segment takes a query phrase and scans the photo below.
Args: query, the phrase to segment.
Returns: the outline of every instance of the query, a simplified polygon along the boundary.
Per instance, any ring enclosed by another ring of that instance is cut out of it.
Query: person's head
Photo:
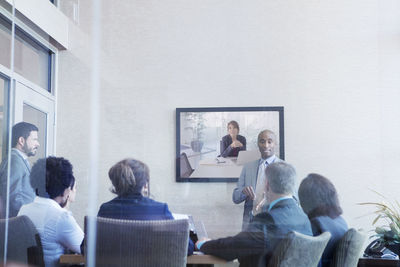
[[[269,203],[274,200],[273,198],[276,196],[290,196],[294,194],[296,181],[297,177],[294,167],[290,164],[282,161],[283,162],[278,162],[268,165],[265,171],[266,178],[265,191],[267,200]]]
[[[17,149],[24,153],[28,156],[33,156],[36,154],[37,150],[40,145],[38,139],[38,129],[35,125],[25,122],[21,122],[16,124],[12,127],[12,147]]]
[[[229,135],[233,136],[234,135],[238,135],[239,131],[239,124],[235,121],[233,120],[228,123],[227,128]]]
[[[148,188],[149,176],[149,169],[146,164],[138,160],[130,158],[121,161],[112,166],[109,171],[108,174],[113,186],[111,191],[119,196],[125,196],[134,193],[142,193],[143,188]]]
[[[342,214],[342,210],[340,206],[337,192],[334,186],[328,179],[321,175],[312,173],[303,179],[300,185],[298,193],[300,203],[304,211],[310,219],[319,216],[328,216],[334,218]]]
[[[269,158],[275,154],[275,147],[277,146],[277,142],[275,133],[269,130],[264,130],[259,133],[258,138],[258,144],[259,150],[263,159]]]
[[[73,168],[71,164],[68,160],[61,157],[50,157],[46,158],[40,159],[33,165],[30,176],[31,184],[37,195],[41,197],[47,197],[52,199],[59,203],[63,207],[66,205],[72,190],[73,190],[75,183],[75,178],[73,174]]]

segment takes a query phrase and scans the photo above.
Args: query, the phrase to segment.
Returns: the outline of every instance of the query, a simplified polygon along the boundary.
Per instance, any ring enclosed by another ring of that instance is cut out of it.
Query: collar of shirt
[[[12,148],[12,150],[16,151],[18,153],[22,156],[24,160],[28,160],[26,159],[28,158],[26,154],[19,150],[15,148]]]
[[[273,163],[275,161],[276,157],[277,156],[273,155],[272,156],[266,159],[261,158],[259,162],[259,165],[261,165],[265,164],[266,161],[268,163],[268,165]]]
[[[284,196],[286,197],[283,197],[276,199],[269,204],[268,212],[272,209],[275,204],[282,200],[287,199],[292,199],[292,197],[288,196]]]
[[[55,200],[48,198],[39,197],[35,197],[34,202],[37,203],[46,205],[53,206],[59,209],[63,209],[62,208]]]

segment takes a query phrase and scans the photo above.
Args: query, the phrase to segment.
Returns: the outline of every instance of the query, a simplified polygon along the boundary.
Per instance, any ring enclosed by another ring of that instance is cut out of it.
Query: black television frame
[[[188,112],[252,112],[256,111],[265,112],[278,112],[279,116],[279,155],[281,159],[285,160],[285,153],[284,130],[284,106],[266,106],[264,107],[209,107],[187,108],[176,108],[176,150],[176,182],[237,182],[238,178],[229,177],[223,178],[216,177],[188,178],[181,177],[180,172],[180,163],[181,141],[181,125],[180,121],[181,113]]]

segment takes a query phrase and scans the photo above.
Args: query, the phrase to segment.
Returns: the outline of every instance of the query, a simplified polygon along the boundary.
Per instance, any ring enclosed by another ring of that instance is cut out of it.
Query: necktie
[[[265,170],[268,164],[268,163],[266,160],[265,163],[262,163],[259,168],[257,181],[255,190],[256,196],[254,201],[253,202],[253,214],[255,215],[261,212],[261,210],[260,208],[257,212],[256,209],[257,205],[264,199],[265,181]]]

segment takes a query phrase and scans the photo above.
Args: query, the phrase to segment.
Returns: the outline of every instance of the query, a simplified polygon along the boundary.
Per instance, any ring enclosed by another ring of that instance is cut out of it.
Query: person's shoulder
[[[119,202],[118,197],[116,197],[108,201],[101,204],[100,209],[100,210],[106,208],[111,207],[115,205]]]
[[[222,141],[226,141],[229,140],[230,136],[229,134],[227,135],[226,135],[222,137]]]
[[[273,214],[272,214],[268,212],[262,212],[253,217],[253,219],[251,223],[249,225],[246,231],[252,232],[253,231],[261,231],[264,226],[273,225],[274,225],[275,221]]]
[[[310,220],[312,224],[327,225],[342,225],[346,227],[347,229],[347,223],[342,216],[337,216],[336,218],[332,218],[328,216],[319,216],[315,217],[310,219]]]
[[[17,216],[24,216],[24,215],[26,216],[32,208],[33,207],[33,203],[28,203],[30,204],[26,204],[22,205],[19,211]]]
[[[269,220],[272,220],[273,218],[272,214],[269,212],[264,212],[260,213],[255,216],[254,215],[253,221],[256,222],[261,222]]]
[[[237,135],[237,138],[240,139],[246,140],[246,138],[242,135]]]
[[[243,168],[248,168],[246,169],[251,168],[257,167],[257,169],[260,161],[260,159],[259,159],[252,161],[248,162],[243,165]]]
[[[167,203],[159,202],[155,200],[151,199],[147,197],[143,197],[142,201],[150,205],[157,206],[167,206]]]
[[[287,198],[289,199],[284,199],[275,204],[272,209],[267,213],[270,213],[272,217],[273,216],[280,216],[280,214],[285,213],[293,215],[297,214],[306,217],[306,216],[302,209],[301,209],[293,198]]]

